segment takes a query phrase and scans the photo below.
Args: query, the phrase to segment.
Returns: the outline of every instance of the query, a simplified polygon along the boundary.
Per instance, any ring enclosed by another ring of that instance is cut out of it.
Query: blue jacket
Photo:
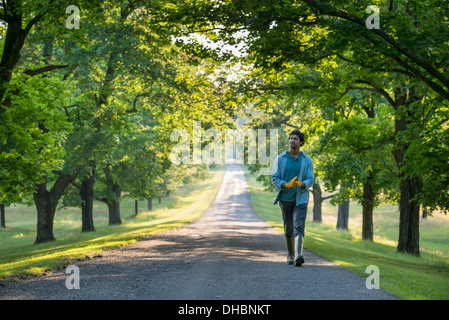
[[[308,188],[312,186],[314,182],[314,172],[312,159],[303,152],[299,155],[303,157],[299,174],[298,172],[298,177],[300,181],[304,182],[305,187],[297,187],[296,198],[296,205],[304,204],[309,202],[309,192]],[[274,163],[272,171],[271,180],[273,185],[279,190],[276,198],[273,204],[277,204],[279,200],[281,191],[287,189],[283,189],[282,186],[284,183],[289,182],[284,180],[284,176],[285,168],[287,162],[286,153],[289,151],[285,151],[277,157]]]

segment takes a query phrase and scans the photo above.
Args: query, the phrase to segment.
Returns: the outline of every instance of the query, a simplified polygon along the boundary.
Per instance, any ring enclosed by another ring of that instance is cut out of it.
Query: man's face
[[[300,141],[299,136],[292,134],[291,136],[290,134],[289,140],[290,148],[295,149],[300,147],[301,145]]]

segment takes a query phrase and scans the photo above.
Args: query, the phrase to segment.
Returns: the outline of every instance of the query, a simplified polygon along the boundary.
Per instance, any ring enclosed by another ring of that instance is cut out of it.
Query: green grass
[[[313,203],[311,194],[310,203],[308,209],[308,219],[306,223],[305,248],[331,261],[335,262],[362,277],[367,277],[366,268],[370,265],[375,265],[379,267],[380,275],[380,287],[401,299],[418,299],[449,300],[449,217],[443,214],[437,214],[420,222],[420,244],[421,258],[396,252],[399,223],[399,213],[396,205],[382,205],[375,209],[374,216],[374,242],[363,240],[361,236],[362,218],[362,209],[360,205],[352,203],[350,208],[349,231],[342,231],[336,230],[337,208],[327,201],[323,202],[322,213],[323,224],[313,223],[312,216]],[[282,219],[279,207],[272,204],[276,193],[265,191],[265,187],[256,181],[256,177],[247,173],[246,175],[250,189],[252,202],[255,210],[261,218],[283,233]]]
[[[99,201],[94,204],[94,218],[95,232],[81,233],[81,210],[77,208],[58,210],[55,216],[54,231],[56,241],[39,244],[35,244],[37,216],[35,208],[21,205],[6,208],[6,228],[0,228],[0,279],[7,279],[40,274],[46,271],[65,267],[80,259],[91,258],[105,250],[119,247],[180,226],[196,219],[209,207],[218,192],[225,170],[222,168],[211,170],[208,178],[194,185],[185,186],[174,192],[169,197],[163,198],[160,205],[157,199],[153,199],[153,210],[146,211],[147,201],[139,201],[139,213],[135,216],[134,209],[134,200],[129,199],[121,201],[121,211],[122,225],[108,226],[108,213],[107,206]]]

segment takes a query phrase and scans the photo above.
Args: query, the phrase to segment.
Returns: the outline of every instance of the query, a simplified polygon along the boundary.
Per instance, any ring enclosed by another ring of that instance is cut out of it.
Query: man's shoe
[[[302,265],[305,261],[303,256],[298,256],[300,257],[296,257],[295,260],[295,266],[299,266],[298,267],[302,266]]]
[[[294,237],[295,243],[295,266],[301,266],[305,261],[303,255],[302,256],[303,250],[303,237],[304,236],[298,235]]]
[[[294,264],[294,254],[295,242],[294,237],[291,237],[285,236],[287,249],[287,264]]]

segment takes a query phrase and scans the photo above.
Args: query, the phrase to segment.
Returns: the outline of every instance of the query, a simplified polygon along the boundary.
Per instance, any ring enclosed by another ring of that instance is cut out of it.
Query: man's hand
[[[288,182],[284,184],[284,188],[291,189],[298,186],[297,183],[300,182],[298,177],[297,176]]]
[[[304,182],[298,180],[300,179],[297,176],[290,181],[284,184],[284,188],[291,189],[295,187],[305,187],[305,186]]]
[[[297,180],[299,181],[295,181],[294,186],[295,187],[305,187],[305,183],[301,181]]]

